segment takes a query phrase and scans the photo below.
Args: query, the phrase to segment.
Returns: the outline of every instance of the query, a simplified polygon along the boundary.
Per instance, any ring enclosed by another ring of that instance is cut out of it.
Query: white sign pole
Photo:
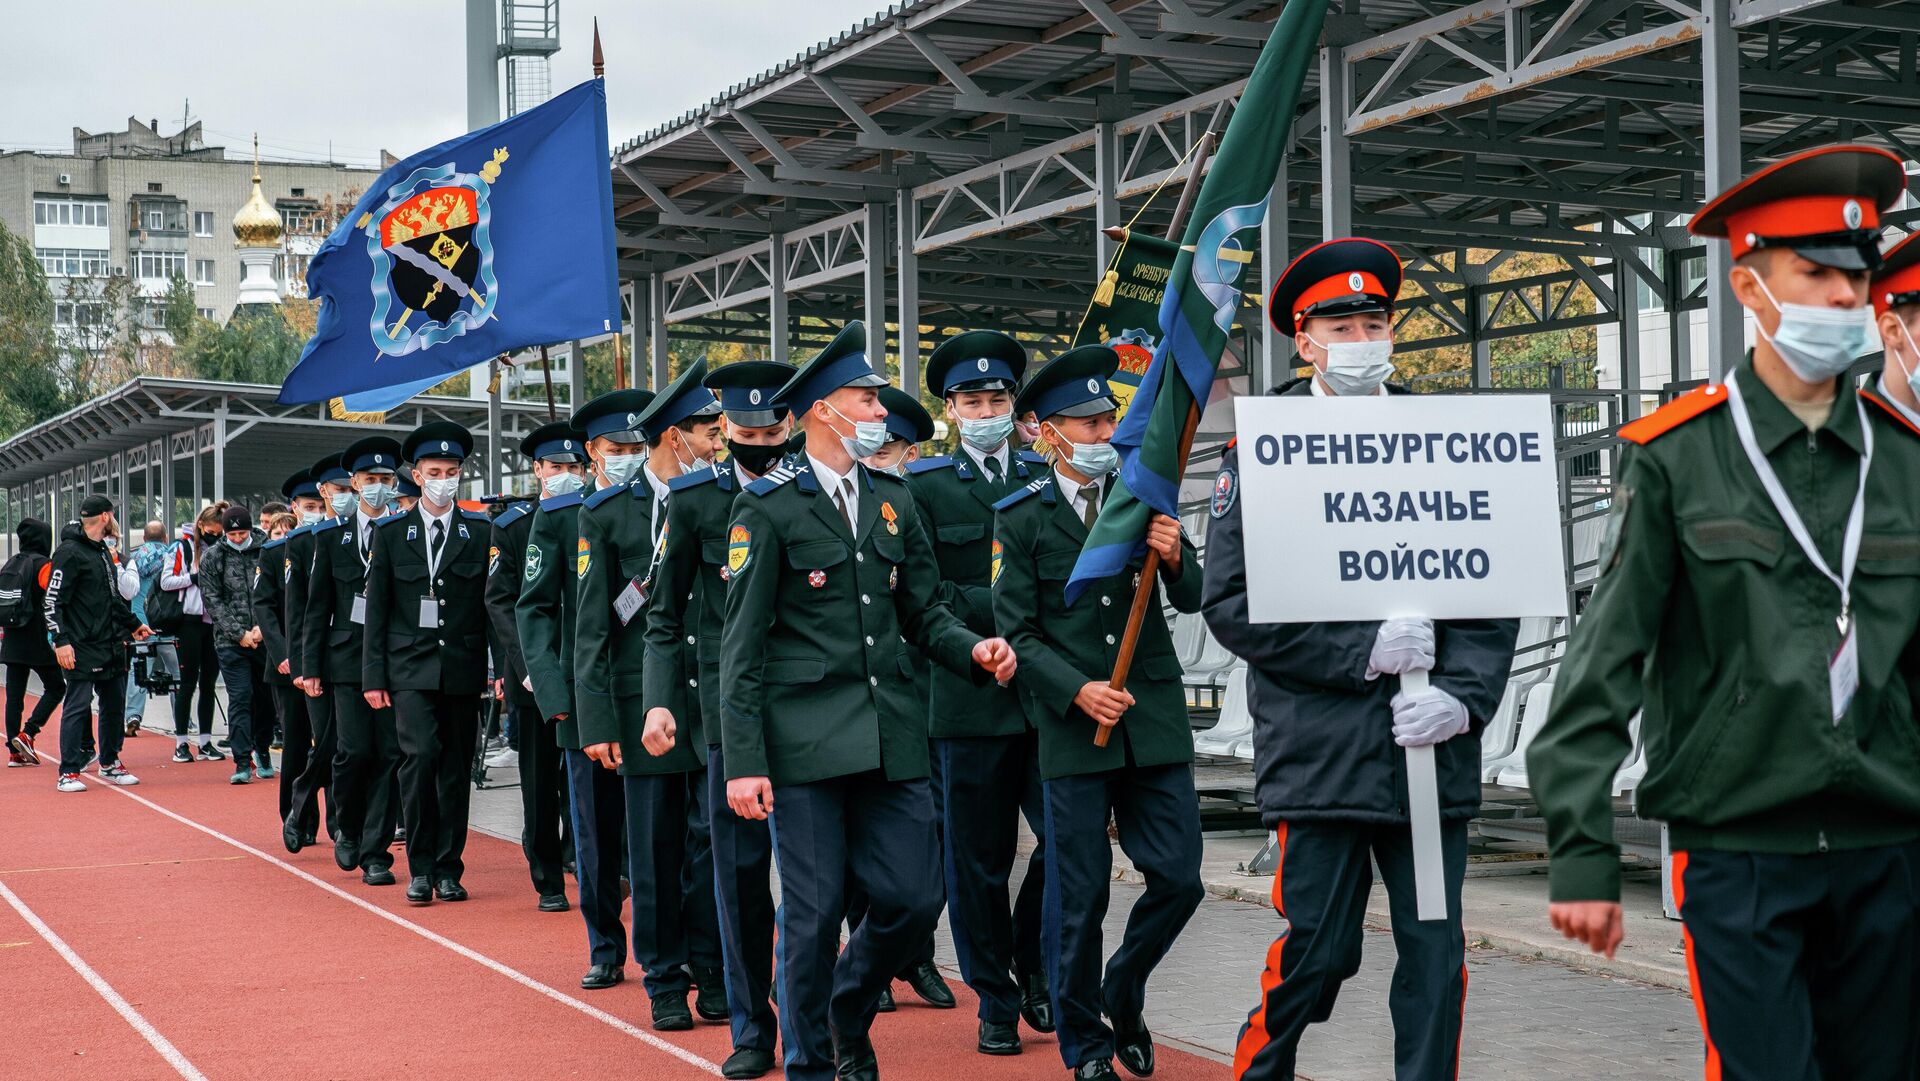
[[[1443,921],[1448,913],[1441,839],[1435,751],[1432,745],[1404,748],[1405,755],[1418,920],[1423,921]],[[1401,675],[1400,682],[1403,692],[1425,691],[1429,684],[1428,671],[1412,670]]]

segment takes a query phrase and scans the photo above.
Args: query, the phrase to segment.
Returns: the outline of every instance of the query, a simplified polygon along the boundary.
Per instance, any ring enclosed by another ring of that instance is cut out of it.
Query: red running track
[[[54,762],[0,773],[0,972],[9,1036],[0,1076],[37,1081],[375,1079],[425,1072],[467,1080],[631,1077],[669,1081],[714,1076],[730,1049],[727,1025],[701,1023],[693,1032],[655,1034],[636,965],[620,988],[584,993],[585,935],[578,913],[538,913],[519,846],[476,832],[467,846],[469,902],[410,909],[399,886],[371,888],[335,868],[326,844],[289,856],[280,845],[274,782],[229,787],[227,763],[170,763],[171,739],[133,739],[123,755],[143,784],[116,790],[88,774],[86,794],[57,794]],[[1017,1058],[989,1058],[973,1053],[976,1001],[955,978],[959,1009],[932,1011],[899,987],[900,1011],[879,1017],[873,1036],[885,1078],[915,1080],[1059,1079],[1066,1076],[1052,1037],[1026,1031],[1026,1052]],[[1220,1081],[1229,1068],[1163,1045],[1155,1078]]]

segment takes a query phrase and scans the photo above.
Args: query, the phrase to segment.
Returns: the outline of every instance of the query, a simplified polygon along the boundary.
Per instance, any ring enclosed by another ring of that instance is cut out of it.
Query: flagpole
[[[550,421],[557,420],[557,414],[553,382],[551,376],[551,368],[548,355],[548,345],[542,345],[540,351],[546,402]],[[577,362],[579,358],[572,358]]]
[[[1155,592],[1155,582],[1161,561],[1159,553],[1150,548],[1146,554],[1109,685],[1113,690],[1124,690],[1147,612]],[[1198,195],[1204,169],[1213,147],[1216,135],[1210,129],[1202,135],[1196,148],[1190,170],[1169,224],[1166,239],[1175,243],[1180,242],[1185,219]],[[1178,446],[1176,477],[1184,474],[1200,417],[1202,402],[1191,402]],[[1093,740],[1097,747],[1106,747],[1110,741],[1114,726],[1098,725]],[[1183,573],[1196,573],[1198,568],[1183,568]]]
[[[624,350],[624,330],[616,330],[613,335],[613,341],[615,368],[615,388],[619,390],[628,389],[628,373]],[[593,20],[592,70],[594,78],[603,80],[605,67],[597,20],[597,15]],[[584,355],[575,358],[577,363],[584,363]],[[581,403],[573,403],[573,408],[577,409]],[[549,387],[549,399],[551,404],[551,391]],[[580,385],[584,385],[584,374]]]

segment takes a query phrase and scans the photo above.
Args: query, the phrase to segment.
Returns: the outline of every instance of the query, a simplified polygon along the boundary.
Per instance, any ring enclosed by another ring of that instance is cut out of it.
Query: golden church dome
[[[258,141],[255,137],[255,165],[250,198],[233,218],[232,227],[236,240],[236,247],[279,247],[282,241],[283,225],[279,214],[263,197],[258,161]]]

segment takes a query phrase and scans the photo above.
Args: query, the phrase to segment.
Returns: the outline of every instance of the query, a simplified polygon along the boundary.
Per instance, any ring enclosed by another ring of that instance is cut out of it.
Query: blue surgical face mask
[[[323,512],[302,510],[300,513],[300,522],[302,526],[309,526],[317,524],[323,520],[324,516]]]
[[[1011,411],[1003,415],[975,420],[960,418],[958,424],[961,439],[970,446],[982,451],[993,451],[1002,446],[1014,430],[1014,419]]]
[[[542,479],[542,492],[545,497],[551,498],[579,491],[584,487],[584,478],[569,471],[550,475]]]
[[[360,500],[367,505],[376,508],[383,509],[391,503],[398,493],[394,485],[377,482],[364,484],[360,492]]]
[[[250,534],[245,540],[237,544],[229,538],[223,539],[223,543],[236,552],[245,550],[251,546],[253,542],[253,538]]]
[[[856,459],[863,459],[877,453],[886,443],[888,436],[884,421],[853,421],[828,403],[827,408],[836,415],[854,425],[855,433],[852,437],[841,436],[842,443],[848,454]]]
[[[1089,478],[1100,478],[1119,466],[1119,455],[1110,443],[1086,444],[1076,445],[1060,436],[1056,427],[1056,439],[1069,448],[1069,462],[1076,471]]]
[[[608,454],[602,459],[602,470],[610,487],[630,483],[638,474],[645,460],[645,455],[638,453],[618,455]]]
[[[351,512],[355,501],[355,494],[350,490],[342,492],[336,492],[329,496],[329,504],[335,516],[345,516]]]
[[[1873,329],[1871,309],[1867,307],[1844,309],[1777,302],[1757,272],[1748,269],[1755,282],[1780,315],[1779,324],[1770,336],[1763,328],[1757,328],[1760,336],[1768,341],[1797,378],[1808,384],[1827,382],[1845,373],[1855,360],[1868,351]]]

